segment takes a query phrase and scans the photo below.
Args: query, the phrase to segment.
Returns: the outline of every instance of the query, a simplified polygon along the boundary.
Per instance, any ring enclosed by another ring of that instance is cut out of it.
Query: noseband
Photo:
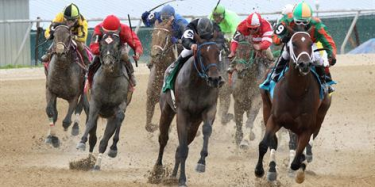
[[[310,39],[310,35],[306,32],[295,32],[292,36],[287,45],[289,47],[289,51],[291,58],[296,65],[299,59],[302,55],[307,55],[310,61],[313,62],[315,59],[313,53],[313,46],[311,46],[311,54],[307,53],[309,52],[304,51],[299,54],[298,55],[298,56],[295,55],[292,42],[295,35],[300,34],[305,34],[309,36]],[[306,39],[303,37],[301,38],[302,42]]]

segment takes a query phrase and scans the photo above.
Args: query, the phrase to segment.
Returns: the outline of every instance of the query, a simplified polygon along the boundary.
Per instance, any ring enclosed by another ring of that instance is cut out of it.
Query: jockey
[[[186,30],[183,35],[182,38],[182,44],[184,48],[183,50],[180,54],[177,60],[171,64],[169,68],[170,68],[169,72],[172,72],[176,65],[179,65],[179,67],[187,61],[193,54],[193,53],[197,51],[198,47],[198,45],[194,38],[194,34],[198,34],[200,38],[205,40],[208,41],[212,39],[214,35],[214,32],[221,33],[220,28],[218,25],[207,18],[199,18],[201,19],[196,19],[192,21],[187,25]],[[224,36],[220,35],[218,36],[224,38],[222,37]]]
[[[275,30],[275,35],[277,35],[277,39],[272,41],[277,45],[279,41],[286,43],[290,40],[288,31],[285,27],[289,27],[295,30],[299,30],[298,27],[302,26],[304,30],[308,31],[314,43],[320,42],[327,51],[329,65],[333,66],[336,62],[336,45],[332,38],[326,30],[326,26],[322,23],[320,19],[312,16],[312,8],[307,3],[303,2],[296,5],[294,9],[292,14],[285,15],[280,21]],[[327,81],[332,81],[328,66],[324,68],[324,61],[319,54],[319,52],[315,52],[314,55],[315,60],[314,62],[316,71],[319,75],[321,81],[324,86]],[[289,60],[289,53],[284,45],[283,52],[277,63],[276,69],[272,77],[273,81],[277,81],[280,74]],[[331,93],[335,90],[330,86],[328,86],[328,92]],[[312,50],[316,49],[315,45]],[[328,78],[326,81],[326,75],[327,74]]]
[[[63,11],[63,12],[58,13],[56,17],[52,20],[52,22],[45,32],[45,38],[49,40],[53,39],[54,24],[57,23],[64,23],[68,26],[72,28],[71,29],[73,35],[73,39],[77,45],[77,47],[79,51],[83,58],[84,64],[87,65],[90,63],[88,56],[85,50],[85,45],[88,33],[88,26],[87,22],[84,17],[80,14],[78,7],[75,4],[71,3],[71,4],[65,7]],[[50,51],[41,57],[43,58],[41,58],[43,62],[47,62],[50,60],[51,56],[51,52]]]
[[[172,43],[176,44],[182,36],[188,23],[188,21],[180,15],[176,13],[173,7],[169,5],[165,5],[160,12],[155,12],[151,13],[147,11],[142,14],[142,20],[143,22],[146,27],[152,27],[156,21],[160,23],[164,20],[173,20],[172,26],[173,34],[172,39]]]
[[[237,30],[234,36],[231,43],[231,52],[228,57],[230,59],[234,58],[238,44],[241,35],[246,36],[252,35],[253,49],[260,51],[265,51],[267,59],[273,60],[273,56],[270,47],[272,43],[272,39],[271,39],[273,32],[271,24],[266,20],[262,18],[260,14],[256,13],[252,13],[243,21],[238,25]],[[227,72],[230,73],[234,72],[236,61],[231,61],[231,67],[228,68]]]
[[[226,40],[227,41],[231,41],[232,37],[236,31],[238,25],[240,21],[239,17],[238,16],[235,12],[225,9],[225,7],[221,5],[218,5],[212,12],[209,16],[208,18],[218,24],[220,28],[222,33],[223,33]]]
[[[101,38],[105,32],[117,32],[120,28],[120,34],[119,32],[120,39],[123,44],[127,43],[137,54],[132,57],[136,62],[142,54],[143,50],[141,43],[138,37],[132,30],[130,27],[120,22],[119,18],[114,15],[108,15],[103,21],[103,22],[95,26],[90,48],[94,55],[99,56],[100,54],[100,42]],[[129,71],[131,81],[133,86],[137,85],[136,84],[136,80],[134,74],[134,69],[131,63],[127,53],[125,51],[127,50],[122,49],[122,60],[125,66]],[[95,58],[94,62],[99,62],[99,58]],[[125,48],[125,45],[121,46]]]

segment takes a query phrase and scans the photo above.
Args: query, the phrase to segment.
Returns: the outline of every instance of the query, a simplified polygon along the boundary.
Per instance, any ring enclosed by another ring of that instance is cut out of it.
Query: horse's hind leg
[[[78,97],[80,96],[76,96],[76,97],[70,100],[69,102],[69,106],[68,111],[65,118],[64,117],[63,123],[64,131],[67,131],[68,128],[71,124],[72,123],[71,118],[73,113],[77,106],[78,101]]]
[[[95,102],[96,101],[92,101],[90,105],[90,109],[89,114],[84,133],[81,138],[81,141],[78,143],[76,148],[79,150],[80,150],[84,151],[86,147],[85,143],[86,143],[88,138],[87,137],[89,133],[96,125],[98,117],[99,112],[98,107]]]
[[[90,144],[89,151],[91,155],[93,153],[93,149],[94,149],[97,142],[97,137],[96,133],[97,127],[97,121],[93,122],[95,123],[93,128],[90,130],[89,135],[89,146]]]
[[[120,113],[117,118],[117,120],[118,120],[116,125],[117,125],[115,133],[113,139],[113,143],[109,150],[108,155],[109,156],[113,158],[115,158],[117,155],[118,150],[117,148],[117,144],[119,140],[119,136],[122,124],[122,122],[125,117],[125,113],[123,112],[118,112]],[[122,116],[123,114],[123,118]]]
[[[304,154],[302,154],[304,150],[310,139],[311,135],[312,134],[308,132],[304,132],[298,136],[298,143],[296,151],[296,155],[292,162],[291,167],[291,169],[295,171],[298,170],[297,173],[295,180],[297,183],[301,183],[303,182],[305,178],[305,174],[304,172],[306,168],[307,162],[306,162]]]
[[[56,137],[55,127],[55,123],[57,119],[56,99],[56,96],[50,92],[49,92],[47,88],[46,93],[46,97],[47,103],[46,112],[49,119],[49,126],[50,126],[48,135],[45,141],[48,144],[52,144],[55,148],[60,146],[60,142],[57,136]]]

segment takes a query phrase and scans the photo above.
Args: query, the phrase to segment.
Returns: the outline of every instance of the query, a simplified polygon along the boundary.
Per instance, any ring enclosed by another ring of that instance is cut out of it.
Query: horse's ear
[[[203,43],[201,38],[200,37],[197,33],[194,33],[194,38],[197,42],[198,43]]]
[[[155,27],[158,27],[159,23],[159,21],[157,19],[155,22]]]

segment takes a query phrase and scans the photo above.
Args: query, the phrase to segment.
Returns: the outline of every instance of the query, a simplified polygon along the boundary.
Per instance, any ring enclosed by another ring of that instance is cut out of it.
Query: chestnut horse
[[[157,130],[158,126],[152,123],[152,119],[154,114],[155,109],[155,105],[159,102],[160,94],[163,83],[164,73],[168,66],[176,59],[174,53],[174,48],[176,45],[172,43],[172,39],[171,38],[173,33],[172,28],[172,21],[164,21],[160,23],[156,22],[155,28],[152,33],[151,54],[150,72],[147,89],[146,112],[146,125],[145,127],[148,132],[152,132]]]
[[[318,134],[325,116],[331,104],[331,97],[322,91],[319,81],[310,68],[313,64],[314,58],[312,46],[313,42],[310,36],[307,32],[295,32],[287,44],[287,50],[289,50],[290,58],[289,65],[284,77],[278,81],[274,88],[273,94],[265,90],[261,90],[261,94],[263,102],[263,115],[266,126],[266,131],[263,139],[259,145],[259,156],[255,171],[256,177],[261,177],[264,175],[263,162],[263,158],[269,147],[271,152],[270,159],[269,168],[267,176],[268,180],[273,181],[277,179],[275,155],[277,148],[277,138],[274,134],[282,127],[288,129],[297,135],[297,146],[294,159],[291,163],[290,168],[294,171],[298,170],[295,179],[297,183],[303,183],[305,176],[305,171],[307,164],[303,151],[309,142],[311,135],[314,139]]]
[[[160,100],[161,113],[159,129],[160,130],[159,141],[160,146],[158,158],[154,170],[157,174],[162,166],[162,160],[165,147],[169,138],[169,127],[175,115],[177,115],[177,129],[179,144],[176,150],[175,165],[172,174],[171,179],[176,180],[178,170],[181,165],[180,171],[179,186],[186,186],[185,164],[189,150],[188,146],[194,139],[201,122],[203,122],[202,133],[203,131],[203,147],[200,153],[201,157],[196,168],[196,172],[205,172],[206,158],[208,154],[208,144],[209,138],[212,132],[212,127],[215,118],[219,89],[222,85],[221,78],[218,67],[220,50],[218,46],[215,42],[202,40],[196,35],[198,45],[197,54],[190,58],[180,70],[174,83],[175,97],[175,103],[170,90],[162,93]],[[213,41],[217,36],[215,33]]]

